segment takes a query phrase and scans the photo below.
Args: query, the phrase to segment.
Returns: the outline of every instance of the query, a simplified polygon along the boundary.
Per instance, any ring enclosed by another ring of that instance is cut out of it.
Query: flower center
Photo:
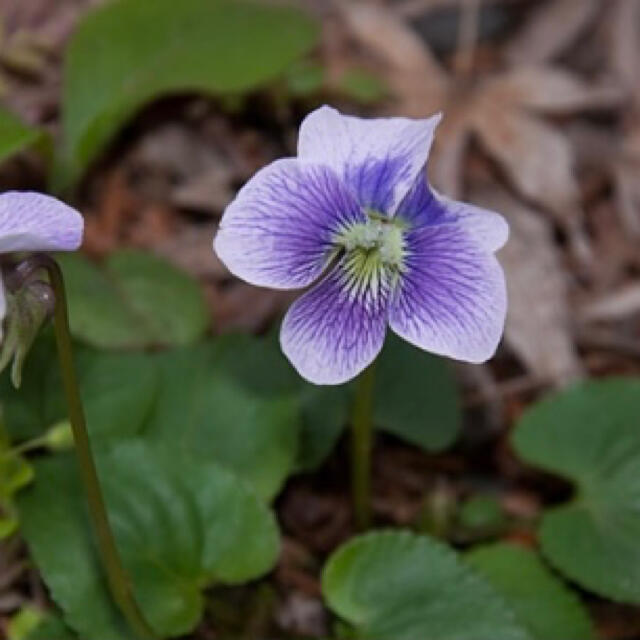
[[[388,290],[393,285],[404,268],[405,251],[404,226],[400,221],[388,218],[374,211],[367,211],[368,221],[354,224],[340,232],[336,238],[337,247],[343,250],[345,255],[346,279],[349,289],[355,293],[369,292],[375,296],[383,290]]]

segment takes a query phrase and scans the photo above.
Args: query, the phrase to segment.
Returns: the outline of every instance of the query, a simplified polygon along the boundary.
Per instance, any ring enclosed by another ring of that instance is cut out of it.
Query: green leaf
[[[322,590],[328,605],[335,613],[355,627],[355,637],[370,640],[414,640],[421,638],[456,640],[531,640],[531,636],[516,620],[512,611],[488,583],[464,564],[451,549],[430,538],[399,531],[366,534],[350,541],[331,556],[322,576]]]
[[[53,614],[47,614],[39,626],[27,635],[26,640],[79,640],[64,623],[61,618]],[[9,640],[13,640],[11,637]]]
[[[506,523],[506,518],[499,501],[494,497],[486,495],[477,495],[469,498],[463,502],[458,513],[458,523],[467,536],[472,536],[476,538],[483,537],[488,537],[495,535],[503,529]]]
[[[498,543],[488,546],[480,547],[466,554],[466,560],[491,583],[510,605],[523,625],[527,627],[535,640],[548,640],[552,638],[560,638],[564,640],[590,640],[595,637],[593,628],[586,611],[578,597],[547,569],[534,551],[506,543]]]
[[[44,615],[40,610],[30,605],[21,607],[11,618],[7,626],[7,632],[8,640],[27,640],[35,629],[42,624]]]
[[[514,433],[513,443],[518,454],[528,463],[564,477],[576,485],[576,496],[567,504],[548,510],[544,515],[539,532],[542,551],[554,566],[585,588],[614,600],[632,603],[640,603],[640,483],[640,432],[638,425],[640,414],[640,379],[614,379],[587,382],[538,403],[523,415]]]
[[[0,108],[0,163],[6,160],[14,154],[39,143],[44,139],[44,133],[37,129],[32,128],[26,125],[12,113],[4,108]]]
[[[108,453],[103,451],[98,463],[110,517],[123,561],[132,579],[137,599],[147,619],[162,637],[188,634],[198,623],[204,608],[203,589],[215,584],[236,584],[259,577],[272,567],[278,554],[278,535],[274,517],[263,503],[236,477],[212,463],[198,463],[184,458],[171,448],[154,448],[139,442],[123,442]],[[81,482],[70,457],[58,456],[37,462],[37,482],[31,490],[23,493],[19,501],[25,538],[54,599],[64,612],[66,623],[84,637],[100,640],[124,640],[130,638],[107,593],[96,558],[85,507]]]
[[[65,141],[55,180],[60,189],[72,184],[84,169],[103,149],[120,127],[145,104],[163,95],[196,91],[217,94],[241,93],[251,90],[271,80],[286,70],[290,64],[314,45],[317,35],[317,26],[308,15],[294,8],[266,6],[262,3],[236,0],[116,0],[88,15],[72,37],[66,57],[63,118]]]
[[[296,462],[296,470],[309,471],[317,468],[330,452],[342,432],[348,416],[350,400],[350,390],[348,385],[328,386],[313,385],[300,378],[281,352],[277,333],[271,333],[263,339],[244,334],[228,335],[218,341],[218,365],[242,387],[253,394],[270,399],[279,395],[287,395],[296,401],[298,416],[299,443]]]
[[[320,64],[315,62],[303,60],[305,61],[298,61],[288,69],[285,76],[286,86],[290,94],[297,97],[308,96],[318,92],[324,87],[325,79],[325,68]]]
[[[71,330],[75,337],[95,346],[103,348],[140,348],[161,345],[182,345],[195,342],[206,332],[209,322],[208,308],[199,284],[189,276],[166,261],[149,253],[130,250],[114,252],[102,265],[94,264],[80,254],[65,254],[58,257],[65,276],[68,292]]]
[[[76,347],[75,359],[89,430],[94,442],[137,434],[152,409],[156,396],[158,376],[154,357],[146,354],[134,353],[112,353],[99,351],[85,347]],[[3,400],[4,417],[8,432],[15,441],[41,436],[51,426],[68,417],[54,344],[50,335],[44,335],[37,341],[25,366],[22,388],[18,391],[12,389],[7,374],[0,378],[0,396]]]
[[[0,423],[0,540],[5,539],[16,531],[19,525],[19,520],[16,513],[14,502],[15,494],[34,480],[34,474],[33,467],[21,456],[11,450],[8,436],[5,431],[4,424]]]
[[[388,94],[388,90],[381,78],[381,77],[363,69],[352,68],[345,71],[338,80],[335,88],[341,93],[347,97],[363,104],[370,104],[379,102]]]
[[[317,469],[332,451],[340,437],[349,418],[352,397],[350,385],[324,386],[317,386],[304,382],[301,394],[301,415],[300,440],[297,464],[297,469],[301,471],[312,471]]]
[[[259,356],[265,353],[256,339],[231,336],[166,353],[160,355],[161,378],[157,404],[145,430],[147,437],[172,442],[174,447],[195,458],[218,461],[249,481],[263,497],[270,498],[275,495],[292,469],[296,457],[299,417],[298,401],[286,378],[280,378],[277,370],[262,375],[260,367],[266,365]],[[279,373],[288,377],[287,369],[283,368]],[[255,367],[248,366],[254,361]]]
[[[375,388],[374,421],[378,427],[428,451],[437,452],[445,449],[453,443],[461,427],[461,412],[458,392],[455,382],[446,362],[411,345],[390,332],[377,363]]]
[[[374,422],[377,429],[388,432],[430,452],[442,451],[454,442],[461,427],[461,411],[457,386],[447,363],[443,360],[416,348],[390,333],[376,364],[375,379]],[[349,421],[353,391],[353,384],[330,387],[318,387],[304,383],[302,395],[303,411],[299,468],[303,470],[312,470],[318,467],[332,450]]]

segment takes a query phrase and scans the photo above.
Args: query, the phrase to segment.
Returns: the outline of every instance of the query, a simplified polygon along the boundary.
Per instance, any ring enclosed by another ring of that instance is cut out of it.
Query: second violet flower
[[[382,348],[387,326],[410,343],[433,353],[479,364],[493,355],[503,332],[506,309],[506,292],[503,272],[494,254],[508,239],[508,225],[498,214],[444,198],[435,192],[426,181],[425,167],[439,116],[424,120],[393,118],[367,120],[343,115],[326,105],[310,114],[301,125],[297,158],[279,159],[261,170],[243,187],[225,212],[214,245],[218,255],[233,274],[252,284],[279,289],[294,289],[314,285],[289,308],[281,329],[281,347],[301,376],[316,384],[338,384],[353,378],[373,361]]]

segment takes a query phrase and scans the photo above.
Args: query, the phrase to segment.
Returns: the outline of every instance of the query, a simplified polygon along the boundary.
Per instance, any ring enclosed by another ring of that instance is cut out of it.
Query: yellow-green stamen
[[[380,292],[393,286],[398,277],[405,269],[406,249],[404,235],[404,227],[402,223],[373,212],[368,212],[368,221],[354,224],[340,232],[335,240],[337,247],[344,251],[345,281],[351,293],[358,296],[370,295],[377,297]]]

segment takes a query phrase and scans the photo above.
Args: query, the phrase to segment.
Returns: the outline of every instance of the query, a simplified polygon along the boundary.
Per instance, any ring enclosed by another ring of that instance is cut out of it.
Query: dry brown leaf
[[[222,212],[234,197],[234,191],[231,185],[233,176],[233,172],[229,166],[221,162],[192,177],[176,188],[172,195],[172,201],[176,206],[211,213]]]
[[[472,111],[474,129],[488,153],[499,161],[507,174],[524,196],[564,216],[576,211],[579,192],[573,172],[573,152],[567,139],[556,129],[540,120],[500,102],[493,103],[486,100]]]
[[[638,179],[640,172],[640,159],[628,159],[630,160],[620,162],[614,166],[613,180],[614,178],[617,212],[626,231],[634,236],[640,236],[640,185]]]
[[[175,231],[170,238],[158,245],[155,249],[158,253],[197,278],[212,278],[218,280],[229,277],[229,273],[212,248],[212,239],[218,226],[214,224],[186,224],[181,228]]]
[[[390,10],[382,6],[347,0],[337,4],[354,36],[372,50],[377,50],[382,58],[395,69],[425,74],[427,82],[446,84],[446,75],[433,55],[418,34],[412,31],[404,21],[400,19]]]
[[[608,9],[609,15],[609,40],[607,49],[610,60],[610,66],[623,86],[634,95],[636,102],[640,102],[640,69],[638,65],[640,58],[640,2],[636,0],[610,0]]]
[[[503,102],[524,107],[547,114],[560,115],[594,109],[612,108],[622,103],[624,95],[620,88],[610,82],[602,83],[585,82],[569,71],[553,66],[520,66],[487,82],[483,90],[485,94],[490,94],[495,102]]]
[[[214,317],[214,326],[222,332],[230,330],[239,330],[255,332],[262,330],[273,317],[282,312],[298,292],[275,290],[254,287],[243,282],[235,282],[226,287],[209,288],[211,306]]]
[[[307,595],[299,591],[293,591],[287,595],[278,607],[275,616],[280,627],[294,634],[315,637],[325,637],[329,635],[329,621],[327,611],[323,606],[321,598]]]
[[[468,121],[468,113],[462,109],[453,109],[448,112],[440,125],[434,142],[434,146],[430,156],[429,169],[429,179],[436,188],[452,198],[456,199],[462,196],[463,186],[462,182],[464,157],[468,147],[471,131]]]
[[[640,314],[640,284],[629,284],[618,290],[599,297],[582,306],[580,310],[580,319],[587,322],[593,322],[617,320],[624,319],[631,315]]]
[[[448,85],[447,75],[424,42],[406,23],[389,9],[381,6],[345,0],[338,2],[338,6],[354,38],[378,57],[385,64],[386,78],[392,91],[403,100],[403,111],[408,115],[418,116],[437,111],[442,104]]]
[[[429,11],[436,9],[451,8],[458,8],[462,0],[396,0],[393,6],[396,12],[400,15],[407,17],[411,17],[419,15],[423,15]],[[523,4],[531,0],[482,0],[484,5],[497,4]]]
[[[554,242],[551,228],[538,213],[526,206],[497,188],[490,190],[477,190],[472,195],[472,200],[482,206],[501,212],[509,222],[511,230],[509,241],[498,255],[506,274],[509,302],[505,336],[506,341],[536,378],[558,385],[562,385],[582,374],[582,368],[576,352],[570,325],[570,311],[568,307],[566,275]]]
[[[399,99],[398,110],[405,115],[421,118],[443,109],[444,119],[439,129],[429,167],[430,178],[439,189],[454,197],[461,196],[463,160],[470,135],[476,134],[488,154],[499,162],[505,174],[526,198],[552,211],[570,233],[579,258],[588,262],[587,243],[578,228],[582,215],[578,187],[574,173],[574,158],[571,145],[561,131],[528,112],[544,111],[555,115],[596,108],[609,108],[620,103],[620,91],[608,85],[590,85],[564,69],[545,66],[530,66],[494,76],[478,84],[462,85],[451,78],[437,65],[427,46],[406,23],[383,8],[359,3],[341,4],[349,26],[360,43],[374,51],[384,62],[387,80]]]
[[[541,63],[551,60],[566,50],[587,27],[592,23],[600,7],[600,0],[555,0],[540,6],[526,22],[524,28],[510,42],[506,49],[505,54],[507,61],[514,65],[524,65]]]

